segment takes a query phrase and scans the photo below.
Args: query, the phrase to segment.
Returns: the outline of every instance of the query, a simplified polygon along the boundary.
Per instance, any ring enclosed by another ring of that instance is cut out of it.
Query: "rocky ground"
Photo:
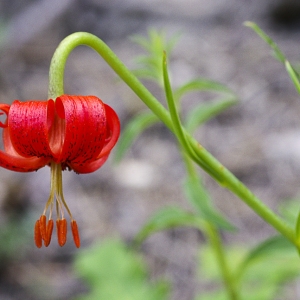
[[[242,25],[245,20],[255,21],[274,38],[292,62],[299,61],[300,8],[294,1],[226,0],[158,0],[115,0],[15,1],[1,0],[0,12],[2,34],[0,60],[0,103],[9,103],[16,99],[47,99],[48,69],[51,57],[60,40],[74,31],[88,31],[102,38],[129,67],[134,67],[134,57],[143,51],[128,38],[134,34],[146,35],[149,28],[162,29],[170,36],[179,32],[181,36],[172,56],[170,65],[174,87],[194,78],[203,77],[222,82],[234,90],[239,97],[240,103],[219,117],[212,120],[199,130],[197,137],[205,147],[261,198],[274,209],[288,199],[298,197],[300,172],[299,98],[282,65],[271,56],[269,48],[249,29]],[[160,125],[142,135],[119,165],[114,165],[110,161],[98,172],[88,175],[77,175],[70,172],[64,173],[65,196],[81,228],[83,248],[98,240],[119,234],[124,240],[130,240],[149,216],[156,210],[167,204],[176,204],[189,208],[181,188],[184,171],[173,136]],[[79,290],[77,281],[72,277],[70,263],[74,249],[70,244],[61,249],[53,243],[46,251],[35,249],[31,241],[20,242],[22,234],[15,233],[8,245],[7,238],[1,240],[0,299],[40,299],[32,289],[32,281],[45,282],[54,289],[44,299],[69,299]],[[195,274],[195,259],[199,245],[204,240],[192,229],[181,229],[153,236],[144,244],[143,249],[154,278],[161,275],[167,276],[175,284],[172,299],[191,300],[199,289]],[[71,55],[66,69],[65,88],[67,93],[97,95],[116,109],[124,126],[132,114],[141,110],[145,107],[124,84],[116,80],[116,76],[102,60],[89,49],[79,48]],[[5,228],[13,221],[22,227],[21,232],[30,237],[31,227],[42,211],[49,192],[49,170],[45,168],[33,174],[19,174],[1,169],[0,226]],[[236,235],[225,235],[225,241],[253,244],[270,234],[272,230],[246,206],[234,196],[220,187],[209,178],[204,178],[218,206],[240,230]],[[187,106],[202,100],[199,94],[187,100]],[[59,281],[67,275],[69,279],[63,286]],[[25,214],[29,220],[23,222]]]

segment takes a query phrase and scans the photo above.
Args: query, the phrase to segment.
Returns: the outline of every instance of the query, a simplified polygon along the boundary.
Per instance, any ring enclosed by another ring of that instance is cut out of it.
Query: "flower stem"
[[[226,255],[220,234],[220,232],[216,226],[211,222],[205,221],[203,226],[201,226],[200,231],[203,231],[206,236],[207,237],[212,248],[213,249],[223,282],[229,298],[231,300],[236,300],[240,299],[239,295],[237,290],[236,281],[229,264],[228,263]],[[183,160],[185,164],[185,167],[189,177],[197,177],[197,180],[201,180],[192,160],[187,155],[184,151],[181,151]]]
[[[56,98],[64,93],[63,81],[65,65],[68,57],[72,50],[78,46],[85,45],[95,50],[133,91],[166,126],[175,134],[171,117],[169,113],[163,106],[148,90],[128,69],[106,44],[97,37],[91,34],[83,32],[78,32],[66,37],[60,44],[55,52],[50,65],[49,82],[49,98]],[[300,246],[295,237],[294,229],[288,225],[259,199],[214,157],[191,136],[184,130],[183,131],[185,138],[193,152],[191,158],[209,174],[218,181],[220,185],[230,190],[235,194],[249,206],[262,218],[293,243],[294,243],[299,250]]]
[[[98,53],[119,76],[150,109],[155,114],[172,130],[172,123],[168,112],[148,90],[128,69],[123,63],[103,41],[97,37],[89,33],[83,32],[78,32],[68,36],[60,43],[55,52],[51,61],[49,75],[49,85],[48,98],[56,98],[64,93],[64,70],[67,59],[72,50],[78,46],[83,45],[90,47]]]
[[[231,191],[247,204],[254,211],[263,219],[272,226],[279,232],[288,239],[300,250],[300,245],[296,238],[294,229],[277,215],[256,196],[240,181],[227,169],[203,147],[196,142],[192,137],[188,136],[188,140],[191,144],[197,156],[213,169],[216,172],[218,172],[220,178],[223,178],[218,181],[221,186]]]
[[[220,272],[222,276],[224,284],[230,300],[237,300],[241,298],[238,295],[236,286],[234,278],[231,273],[226,258],[226,253],[225,253],[220,234],[215,226],[211,224],[207,223],[206,229],[206,233],[209,239],[211,245],[215,253],[219,268],[220,268]]]

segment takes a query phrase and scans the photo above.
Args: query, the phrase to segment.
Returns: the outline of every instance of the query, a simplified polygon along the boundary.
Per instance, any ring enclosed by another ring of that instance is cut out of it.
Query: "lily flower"
[[[56,221],[58,242],[61,247],[65,244],[67,235],[67,222],[64,216],[66,209],[71,221],[71,228],[75,245],[80,247],[80,241],[77,223],[73,218],[64,198],[62,184],[62,171],[67,169],[80,173],[90,173],[96,171],[104,164],[117,141],[120,133],[120,124],[118,116],[113,109],[94,96],[84,96],[62,95],[55,100],[22,102],[15,100],[11,105],[0,104],[1,115],[6,114],[6,122],[0,122],[0,126],[3,130],[3,137],[4,151],[0,151],[0,167],[19,172],[28,172],[35,171],[47,165],[51,167],[51,182],[50,195],[40,219],[36,221],[34,232],[35,245],[40,248],[43,242],[46,247],[50,244],[53,228],[52,212],[55,204],[57,217]],[[46,216],[48,212],[48,223]]]

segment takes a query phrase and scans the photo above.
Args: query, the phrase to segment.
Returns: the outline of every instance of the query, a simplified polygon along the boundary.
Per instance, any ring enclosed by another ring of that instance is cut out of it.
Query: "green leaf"
[[[157,79],[155,74],[149,69],[144,69],[140,68],[142,69],[135,69],[130,71],[137,77],[141,79],[145,79],[150,80],[156,82],[157,82]]]
[[[248,267],[253,263],[262,258],[265,256],[269,256],[275,253],[276,252],[282,252],[287,251],[296,252],[295,246],[288,240],[285,237],[281,236],[275,236],[270,238],[269,238],[258,245],[252,249],[244,259],[240,266],[239,274],[242,274],[246,269]]]
[[[203,186],[201,182],[199,177],[193,176],[188,176],[184,183],[184,189],[187,197],[199,214],[204,220],[213,224],[220,228],[228,230],[233,230],[236,228],[231,224],[217,211],[212,207],[212,203],[210,197],[208,193]]]
[[[196,296],[195,300],[228,300],[228,296],[225,290],[221,290],[223,291],[218,291],[204,292]]]
[[[300,199],[298,198],[294,198],[292,199],[287,199],[279,204],[278,209],[278,211],[280,214],[284,219],[287,222],[292,226],[295,226],[300,207]]]
[[[133,142],[141,132],[143,132],[145,129],[158,122],[160,120],[150,111],[149,113],[148,111],[139,114],[132,119],[130,121],[122,132],[122,134],[115,149],[114,153],[115,157],[114,158],[117,162],[120,161]]]
[[[177,103],[181,97],[187,93],[191,92],[204,91],[213,91],[213,92],[229,94],[234,95],[232,91],[227,87],[221,83],[203,78],[193,80],[185,84],[174,91],[174,98]]]
[[[274,55],[278,60],[284,64],[285,64],[286,58],[282,51],[280,49],[277,45],[272,39],[272,38],[267,35],[258,25],[252,22],[250,22],[248,21],[243,24],[248,27],[249,27],[255,31],[267,44],[269,44],[272,49],[273,49]]]
[[[284,64],[289,75],[293,82],[297,92],[300,94],[300,85],[299,80],[300,76],[296,69],[288,61],[283,53],[277,45],[272,39],[272,38],[267,35],[258,25],[252,22],[245,22],[244,25],[253,29],[266,43],[270,45],[273,50],[275,58],[277,58],[280,62]]]
[[[77,256],[75,262],[75,272],[87,283],[90,288],[88,294],[75,298],[82,300],[108,299],[111,300],[138,300],[142,299],[149,300],[167,300],[169,291],[169,284],[163,281],[152,282],[148,281],[148,272],[145,264],[140,256],[135,252],[126,247],[124,243],[118,240],[106,240],[80,252]]]
[[[178,141],[183,150],[192,157],[196,159],[194,151],[186,140],[185,131],[181,123],[181,122],[178,110],[176,104],[174,100],[173,93],[170,82],[169,77],[167,63],[167,57],[166,53],[164,53],[163,58],[163,62],[162,66],[163,74],[164,86],[165,94],[172,122],[173,128],[173,133],[175,134]]]
[[[139,45],[146,51],[146,55],[138,56],[135,61],[141,67],[134,71],[134,74],[140,78],[144,78],[153,80],[162,86],[163,81],[162,77],[161,60],[162,53],[164,52],[170,53],[172,50],[178,39],[178,35],[175,35],[168,40],[166,38],[166,34],[163,32],[159,32],[151,28],[148,32],[148,38],[143,37],[139,36],[133,36],[132,40]]]
[[[178,207],[165,207],[153,215],[146,223],[135,237],[135,243],[138,245],[144,241],[147,237],[154,233],[165,230],[177,227],[184,226],[189,226],[198,228],[202,226],[202,222],[197,216]]]
[[[293,279],[300,275],[299,260],[297,252],[289,246],[286,247],[285,242],[279,238],[275,237],[265,243],[270,245],[262,248],[266,249],[257,250],[257,254],[254,255],[253,259],[244,273],[236,272],[248,257],[248,252],[246,246],[228,246],[226,249],[226,257],[233,272],[234,270],[239,289],[240,299],[251,300],[261,299],[265,300],[282,299],[286,299],[283,294],[284,283]],[[209,283],[222,287],[222,279],[219,272],[219,267],[215,259],[213,249],[209,246],[205,246],[201,248],[199,255],[200,255],[199,274],[203,280],[209,280]],[[222,290],[215,293],[211,293],[211,299],[215,299],[213,295],[219,296],[216,299],[222,299],[223,295]],[[200,300],[209,299],[209,294],[201,294],[195,299]],[[269,246],[272,250],[268,251]],[[260,245],[254,248],[260,248]]]
[[[243,293],[241,297],[237,298],[239,299],[246,300],[272,300],[274,299],[274,295],[277,289],[276,287],[272,286],[266,286],[268,285],[261,287],[255,287],[255,288],[251,290],[251,289],[247,290],[247,292]],[[195,300],[229,300],[227,291],[224,289],[220,290],[202,293],[197,296],[196,296]]]
[[[197,106],[187,115],[186,120],[185,126],[188,132],[193,133],[197,127],[212,118],[224,111],[238,102],[236,98],[230,97],[228,98],[222,98],[217,100],[209,103],[202,103]]]
[[[295,87],[297,92],[300,94],[300,90],[299,75],[291,65],[288,61],[285,61],[285,66],[288,73]]]

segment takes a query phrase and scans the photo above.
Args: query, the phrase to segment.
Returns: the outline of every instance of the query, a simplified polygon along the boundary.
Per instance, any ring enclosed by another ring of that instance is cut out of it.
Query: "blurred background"
[[[167,36],[181,33],[170,60],[173,87],[197,77],[205,77],[226,84],[237,93],[240,103],[203,126],[196,135],[201,143],[266,203],[274,209],[299,195],[300,161],[300,100],[282,65],[271,56],[269,47],[248,28],[243,26],[243,22],[248,20],[256,22],[273,38],[292,62],[300,60],[300,3],[292,0],[119,0],[0,0],[0,103],[10,103],[14,100],[47,99],[48,69],[53,52],[63,38],[76,31],[88,31],[103,39],[130,69],[135,67],[134,58],[144,52],[129,38],[136,34],[146,36],[149,28],[166,31]],[[89,290],[73,264],[75,257],[96,243],[112,238],[120,238],[126,242],[130,241],[153,212],[168,204],[176,204],[189,209],[181,185],[184,169],[173,136],[161,125],[146,131],[135,143],[121,163],[114,165],[112,157],[98,172],[87,175],[77,175],[72,172],[64,172],[63,178],[65,198],[80,228],[82,243],[81,250],[76,250],[70,238],[66,245],[61,249],[54,238],[49,248],[36,249],[33,242],[33,223],[41,214],[49,194],[50,173],[48,167],[31,174],[20,174],[0,169],[0,299],[72,299]],[[197,254],[204,237],[196,229],[183,228],[155,234],[144,243],[141,250],[151,279],[164,278],[173,284],[170,299],[192,300],[202,289],[201,281],[197,276]],[[119,114],[123,127],[135,113],[145,109],[144,105],[114,73],[96,53],[86,47],[79,47],[69,57],[65,75],[65,92],[71,94],[94,94],[113,107]],[[223,235],[226,242],[253,245],[274,232],[237,198],[205,176],[205,182],[218,207],[240,231]],[[148,83],[149,89],[164,100],[155,86]],[[202,100],[194,97],[188,101],[196,103]]]

